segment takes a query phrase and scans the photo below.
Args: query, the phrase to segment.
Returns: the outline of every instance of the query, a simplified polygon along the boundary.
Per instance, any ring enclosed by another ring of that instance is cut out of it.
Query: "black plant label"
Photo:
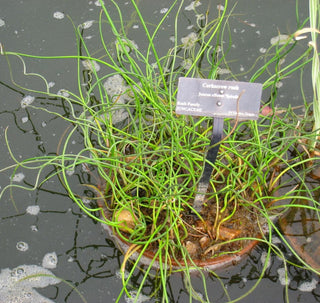
[[[258,119],[262,89],[262,84],[258,83],[254,83],[234,81],[215,80],[192,78],[185,78],[181,77],[179,79],[176,109],[176,114],[198,116],[203,116],[225,118],[236,118],[240,120],[253,120]]]

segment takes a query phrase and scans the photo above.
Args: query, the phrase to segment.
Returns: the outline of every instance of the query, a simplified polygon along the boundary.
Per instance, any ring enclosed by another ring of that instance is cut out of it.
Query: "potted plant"
[[[136,3],[132,0],[132,4],[147,38],[147,45],[143,51],[126,34],[126,30],[121,22],[119,28],[113,17],[101,0],[102,9],[99,22],[100,41],[104,52],[103,57],[93,56],[82,35],[83,26],[76,29],[79,49],[78,56],[67,56],[78,61],[79,80],[83,72],[88,80],[85,90],[79,83],[79,94],[70,93],[59,95],[47,92],[50,97],[62,99],[72,114],[70,118],[63,118],[71,122],[71,127],[62,139],[56,155],[17,162],[17,168],[39,163],[35,188],[57,174],[69,195],[87,215],[104,224],[124,249],[125,257],[121,271],[123,275],[123,290],[119,297],[126,292],[132,276],[141,261],[148,263],[145,269],[145,278],[155,269],[159,276],[164,301],[168,301],[166,281],[171,272],[183,272],[188,279],[192,270],[201,273],[204,267],[209,271],[238,262],[241,255],[248,253],[257,242],[267,243],[273,249],[269,231],[273,229],[283,237],[274,221],[302,194],[313,201],[316,188],[310,188],[305,181],[313,158],[305,158],[305,149],[315,134],[309,132],[310,117],[307,113],[300,117],[290,108],[284,111],[275,108],[271,100],[258,121],[226,120],[225,125],[225,137],[220,143],[220,150],[216,163],[210,163],[213,167],[213,172],[203,208],[199,213],[192,207],[212,131],[212,119],[207,117],[178,116],[175,111],[178,78],[188,76],[213,79],[222,77],[225,57],[221,40],[228,20],[226,0],[225,10],[219,10],[217,18],[212,21],[200,18],[198,30],[178,40],[178,28],[175,32],[174,46],[161,56],[155,45],[159,30],[169,14],[175,10],[175,23],[177,27],[181,6],[175,1],[152,32],[148,27]],[[257,81],[267,68],[275,64],[279,70],[264,82],[264,89],[272,88],[274,93],[279,81],[297,70],[297,61],[301,69],[308,62],[304,60],[308,51],[284,67],[278,62],[290,51],[292,41],[289,36],[285,44],[272,46],[276,51],[250,78],[251,82]],[[96,196],[91,199],[91,204],[84,203],[84,196],[69,184],[70,172],[80,168],[96,178],[95,184],[85,185],[94,189]],[[83,137],[84,147],[77,155],[68,152],[75,132],[80,132]],[[40,176],[43,169],[53,164],[57,170],[42,180]],[[134,258],[129,275],[124,272],[127,261]],[[104,34],[111,31],[114,37],[110,44]],[[2,55],[28,56],[3,50]],[[121,11],[116,2],[112,1],[121,21]],[[194,295],[192,285],[188,284],[190,293]],[[142,290],[144,283],[140,284],[138,295]],[[59,57],[45,57],[53,60]],[[301,129],[301,119],[305,124]]]

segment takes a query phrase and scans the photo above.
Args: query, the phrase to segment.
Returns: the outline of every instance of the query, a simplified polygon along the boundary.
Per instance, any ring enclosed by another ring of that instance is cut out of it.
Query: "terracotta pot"
[[[193,261],[196,266],[204,269],[211,270],[215,270],[219,268],[226,267],[231,265],[235,265],[240,262],[243,258],[249,254],[250,252],[259,242],[258,240],[248,241],[247,245],[243,249],[236,253],[229,254],[223,255],[209,259],[205,260],[200,260],[194,259]],[[106,224],[102,224],[103,227],[118,246],[124,254],[129,250],[131,244],[125,241],[114,233],[112,227]],[[156,268],[159,268],[159,260],[151,261],[154,260],[155,254],[151,251],[147,249],[139,261],[143,264],[149,265],[152,261],[152,265]],[[171,269],[178,269],[184,267],[185,263],[181,261],[179,265],[175,260],[171,259]],[[135,260],[139,257],[139,251],[132,253],[129,259]],[[97,200],[100,207],[104,208],[104,202]],[[194,266],[191,263],[187,265]]]

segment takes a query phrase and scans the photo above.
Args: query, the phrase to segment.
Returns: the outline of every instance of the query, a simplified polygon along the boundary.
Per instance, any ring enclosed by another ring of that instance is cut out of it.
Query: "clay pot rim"
[[[234,265],[240,262],[245,256],[249,254],[252,249],[261,242],[257,239],[258,240],[248,240],[248,242],[244,248],[237,252],[218,256],[211,259],[202,260],[198,259],[192,259],[192,262],[187,262],[189,267],[195,267],[193,266],[210,270],[213,270],[224,267],[228,267],[230,265]],[[104,229],[109,233],[110,237],[114,238],[120,249],[124,254],[132,244],[126,241],[113,232],[112,226],[102,223]],[[144,264],[147,264],[153,262],[154,267],[158,267],[160,262],[158,258],[155,259],[155,253],[150,250],[146,250],[142,255],[144,257],[142,261],[139,256],[140,261]],[[185,267],[185,262],[183,261],[177,263],[171,256],[170,261],[170,265],[172,269],[177,269]],[[99,198],[98,200],[98,204],[104,212],[106,212],[104,204]],[[139,249],[131,259],[136,259],[141,252]]]

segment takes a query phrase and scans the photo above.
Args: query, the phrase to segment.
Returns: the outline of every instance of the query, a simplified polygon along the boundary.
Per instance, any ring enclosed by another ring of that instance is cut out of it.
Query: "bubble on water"
[[[102,6],[99,0],[98,0],[94,2],[95,5],[99,7],[101,7]],[[104,4],[104,1],[101,2]]]
[[[37,232],[38,231],[38,227],[35,225],[31,225],[30,227],[33,232]]]
[[[193,1],[190,3],[191,4],[185,7],[185,10],[189,11],[193,10],[197,7],[201,5],[201,2],[199,1]]]
[[[54,11],[53,17],[56,19],[60,20],[64,18],[65,16],[63,12],[57,11],[55,13]]]
[[[24,252],[28,250],[29,248],[29,246],[26,242],[20,241],[18,242],[17,242],[16,246],[17,250]]]
[[[219,4],[218,6],[217,4],[217,8],[219,11],[223,11],[225,9],[223,5]]]
[[[67,262],[71,262],[69,263],[74,262],[74,258],[70,256],[69,258],[68,256]]]
[[[21,108],[25,108],[34,102],[35,98],[34,96],[28,95],[26,96],[21,100],[20,105],[21,103]]]
[[[0,19],[0,27],[1,27],[5,25],[5,21],[2,19]]]
[[[160,14],[165,14],[168,10],[168,8],[163,8],[160,10]]]
[[[71,95],[66,91],[67,90],[61,89],[56,93],[59,95],[64,97],[68,97]]]
[[[94,21],[95,20],[90,20],[88,21],[84,21],[86,22],[82,23],[81,27],[84,29],[88,29],[89,28],[93,25]]]
[[[22,173],[18,173],[16,174],[10,179],[14,182],[22,182],[22,181],[25,177],[26,176]]]
[[[28,206],[26,210],[27,213],[31,215],[38,215],[38,214],[40,211],[40,207],[37,205],[30,205],[32,206]]]
[[[0,302],[17,303],[54,303],[53,301],[41,295],[32,288],[42,288],[46,287],[50,285],[58,284],[60,281],[50,271],[39,266],[33,265],[21,265],[11,270],[12,269],[7,268],[1,270],[0,275]]]
[[[52,269],[57,267],[58,259],[58,258],[55,252],[50,252],[52,253],[47,253],[44,257],[42,261],[42,266],[45,268]]]
[[[27,117],[22,117],[21,119],[22,123],[26,123],[28,121],[28,117],[26,116]]]
[[[48,87],[51,88],[55,86],[55,82],[52,81],[48,83]]]
[[[284,285],[289,285],[291,281],[289,277],[287,276],[286,275],[286,269],[284,268],[280,268],[277,270],[279,277],[279,281],[281,285],[286,286]]]
[[[310,292],[314,290],[317,286],[318,285],[318,281],[315,279],[310,280],[312,281],[308,281],[304,282],[298,286],[298,290],[302,291],[303,292]]]

